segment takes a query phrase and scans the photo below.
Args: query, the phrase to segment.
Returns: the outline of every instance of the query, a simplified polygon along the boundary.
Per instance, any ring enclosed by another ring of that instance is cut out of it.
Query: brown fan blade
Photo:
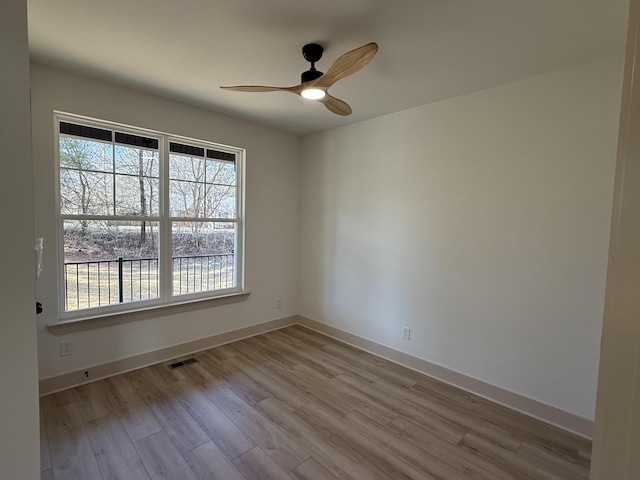
[[[339,57],[329,68],[325,74],[315,81],[315,87],[327,89],[339,80],[348,76],[358,71],[367,65],[372,59],[378,51],[378,46],[374,41],[365,45],[348,52]]]
[[[320,102],[324,104],[327,109],[336,114],[343,116],[347,116],[351,114],[352,110],[350,106],[345,102],[337,98],[332,96],[327,92],[323,98],[318,100]]]
[[[286,87],[262,86],[256,86],[249,85],[245,86],[221,86],[220,88],[234,91],[249,92],[261,92],[282,91],[294,93],[299,93],[301,90],[301,85]]]

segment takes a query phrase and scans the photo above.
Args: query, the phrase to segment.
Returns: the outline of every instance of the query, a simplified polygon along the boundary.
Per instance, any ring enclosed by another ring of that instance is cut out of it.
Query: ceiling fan
[[[262,86],[220,86],[223,89],[246,92],[264,92],[279,91],[288,92],[300,95],[305,98],[318,101],[324,104],[327,109],[336,114],[346,116],[352,113],[351,107],[345,102],[330,95],[327,90],[336,82],[360,70],[370,62],[377,52],[379,46],[372,42],[348,52],[339,57],[329,68],[326,73],[316,70],[315,63],[322,57],[323,49],[321,45],[313,43],[305,45],[302,49],[303,57],[311,64],[311,68],[301,74],[301,84],[288,87]]]

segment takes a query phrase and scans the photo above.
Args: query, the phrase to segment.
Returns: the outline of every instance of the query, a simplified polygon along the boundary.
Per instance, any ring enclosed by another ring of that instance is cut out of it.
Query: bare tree
[[[92,252],[94,256],[121,254],[128,257],[138,256],[144,252],[154,252],[157,248],[157,237],[154,233],[154,223],[144,220],[150,215],[158,215],[158,173],[159,158],[157,152],[138,148],[76,138],[60,137],[60,182],[61,210],[63,214],[83,216],[76,221],[68,220],[69,230],[64,236],[77,245],[76,254]],[[139,235],[131,235],[131,227],[126,228],[122,221],[100,220],[89,220],[85,217],[94,215],[131,217],[131,221],[140,225]],[[73,233],[74,224],[79,226],[80,238]]]
[[[116,148],[116,176],[118,184],[116,188],[118,197],[117,204],[118,214],[145,217],[158,214],[158,165],[159,159],[157,151],[119,145]],[[141,249],[147,246],[149,237],[155,241],[153,233],[153,224],[143,220],[140,224],[140,233],[137,246]],[[152,236],[147,236],[148,229]]]
[[[61,212],[66,213],[86,215],[95,214],[109,214],[113,204],[111,179],[108,173],[111,145],[89,141],[62,137],[60,141],[60,182]],[[84,231],[87,227],[87,222],[84,218],[81,223]]]
[[[207,243],[202,233],[208,223],[206,219],[231,217],[235,216],[235,164],[196,157],[177,155],[170,155],[170,201],[172,216],[176,217],[197,218],[202,218],[202,221],[190,220],[183,222],[181,226],[189,226],[192,235],[193,247],[196,251]]]
[[[140,200],[141,210],[141,216],[146,217],[147,213],[147,209],[144,180],[144,163],[143,152],[142,150],[138,150],[139,179]],[[146,223],[144,220],[141,225],[140,238],[140,246],[146,242]]]

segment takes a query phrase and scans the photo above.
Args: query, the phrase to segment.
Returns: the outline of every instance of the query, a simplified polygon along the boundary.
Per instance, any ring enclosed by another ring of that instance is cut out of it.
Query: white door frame
[[[630,13],[616,171],[616,176],[602,339],[591,474],[590,480],[640,480],[640,118],[640,0],[630,0]]]

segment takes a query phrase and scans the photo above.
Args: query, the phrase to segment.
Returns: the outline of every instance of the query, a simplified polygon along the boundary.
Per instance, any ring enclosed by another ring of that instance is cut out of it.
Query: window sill
[[[153,318],[159,315],[170,315],[190,311],[197,309],[234,303],[245,301],[251,293],[247,291],[242,292],[233,293],[212,298],[197,299],[168,304],[159,305],[121,312],[114,312],[106,314],[69,319],[64,319],[57,322],[46,324],[47,329],[55,334],[60,334],[115,325],[128,322]]]

